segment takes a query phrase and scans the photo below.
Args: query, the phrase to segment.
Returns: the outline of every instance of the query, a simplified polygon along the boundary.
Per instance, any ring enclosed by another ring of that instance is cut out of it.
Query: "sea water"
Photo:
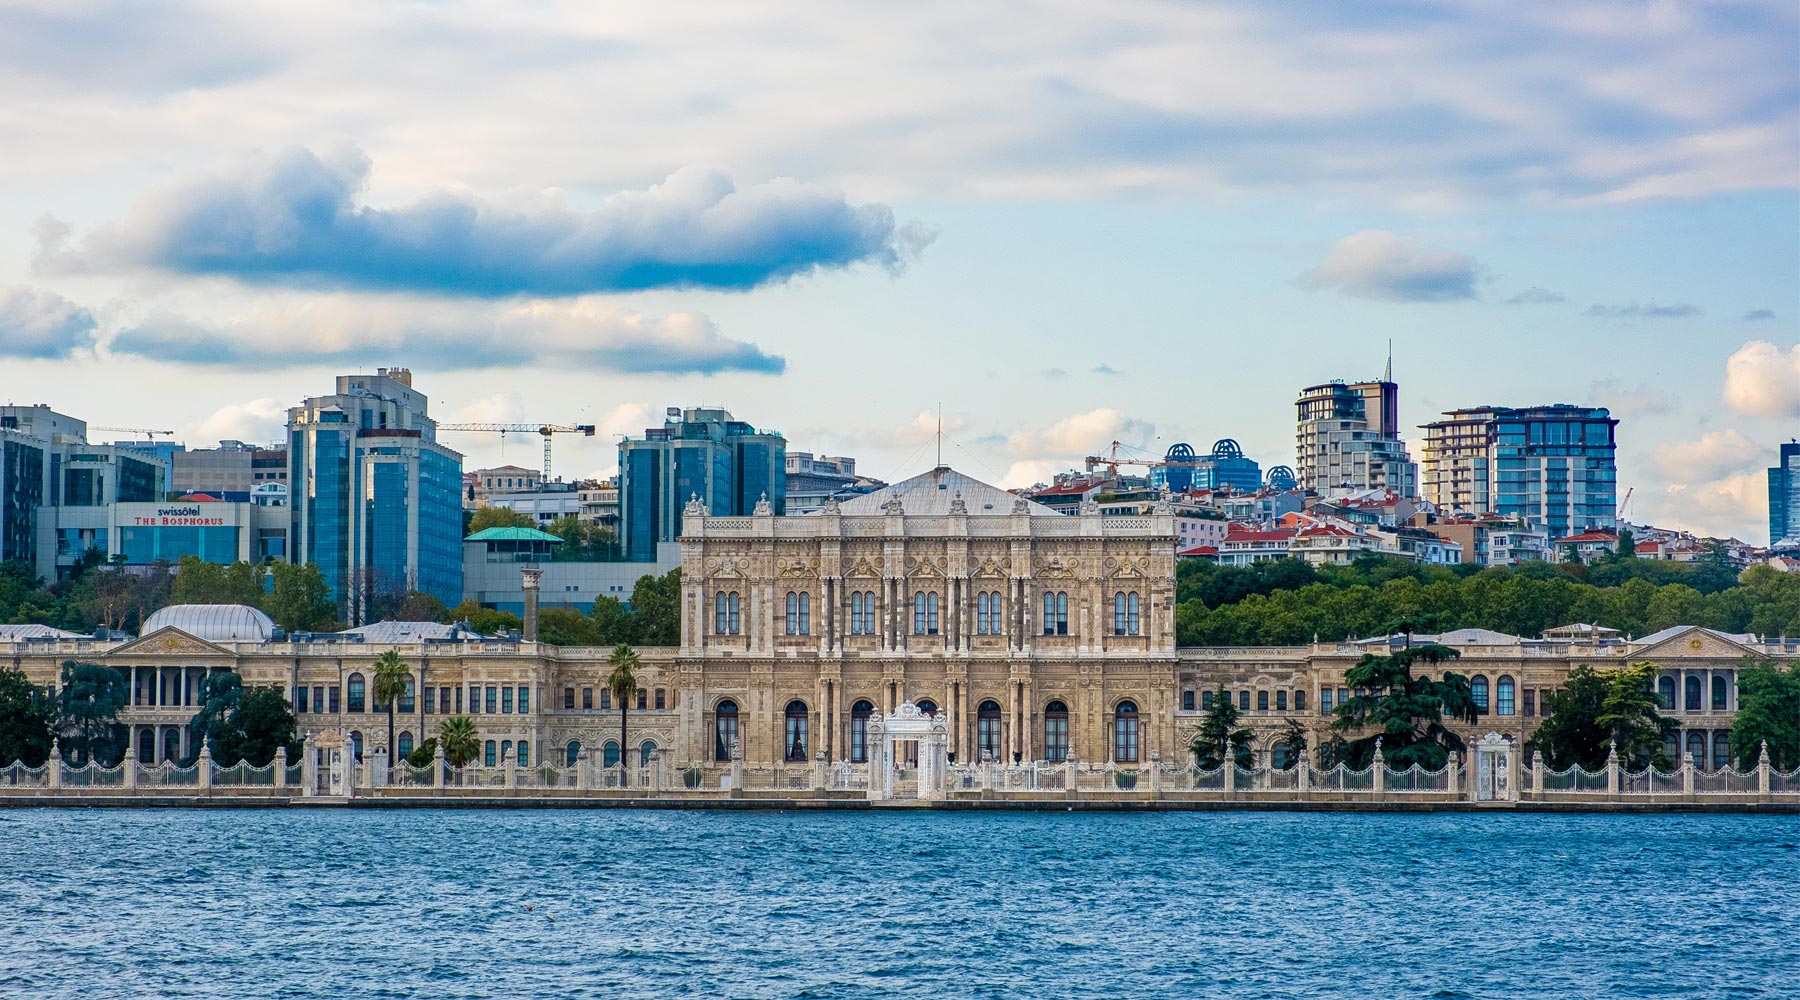
[[[0,997],[877,997],[1800,997],[1800,816],[1710,815],[957,812],[302,809],[20,809],[0,812]]]

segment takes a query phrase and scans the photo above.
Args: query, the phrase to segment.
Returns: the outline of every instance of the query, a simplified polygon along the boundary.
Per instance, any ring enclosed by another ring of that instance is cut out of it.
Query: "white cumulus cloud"
[[[1319,266],[1300,275],[1301,285],[1314,289],[1335,289],[1350,296],[1391,301],[1454,301],[1474,298],[1479,266],[1473,257],[1452,251],[1423,248],[1418,239],[1384,230],[1361,231],[1339,241]]]
[[[1731,409],[1746,415],[1789,417],[1800,416],[1800,342],[1785,351],[1774,343],[1759,340],[1746,343],[1727,359],[1723,398]]]

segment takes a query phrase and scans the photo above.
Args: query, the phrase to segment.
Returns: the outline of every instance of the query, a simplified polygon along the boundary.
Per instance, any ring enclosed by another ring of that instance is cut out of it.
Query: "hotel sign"
[[[235,525],[235,518],[228,518],[226,510],[213,511],[206,508],[229,506],[228,505],[204,504],[181,504],[162,506],[143,505],[122,519],[122,523],[140,527],[206,527]]]

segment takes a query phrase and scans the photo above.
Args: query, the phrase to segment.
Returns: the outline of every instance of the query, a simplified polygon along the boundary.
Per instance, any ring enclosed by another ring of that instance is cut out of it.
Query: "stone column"
[[[1684,752],[1682,763],[1683,785],[1684,797],[1691,798],[1695,793],[1694,781],[1695,765],[1693,761],[1686,757]]]
[[[197,760],[197,787],[201,795],[211,795],[213,775],[213,759],[210,746],[203,741]]]
[[[1078,777],[1077,758],[1074,750],[1071,746],[1069,754],[1065,761],[1066,775],[1066,795],[1070,798],[1078,797]]]
[[[370,749],[365,756],[365,787],[374,788],[386,787],[389,783],[390,773],[390,763],[385,746],[378,746]]]
[[[318,751],[314,744],[312,733],[308,732],[304,738],[302,746],[302,786],[301,793],[303,797],[316,795],[317,784]]]
[[[1757,764],[1757,786],[1759,798],[1763,801],[1769,801],[1771,796],[1770,763],[1767,748],[1766,741],[1762,741]]]
[[[534,564],[529,564],[521,569],[521,582],[523,594],[523,641],[531,643],[538,642],[538,629],[541,569]]]
[[[1381,799],[1385,796],[1386,776],[1386,767],[1380,737],[1377,736],[1371,774],[1375,799]]]
[[[1229,740],[1226,741],[1224,758],[1222,764],[1223,790],[1229,796],[1233,796],[1237,789],[1237,780],[1235,760],[1235,747],[1231,745]]]
[[[1304,799],[1309,797],[1310,790],[1310,776],[1311,768],[1303,752],[1296,766],[1296,786],[1300,798]],[[1454,792],[1454,777],[1452,777],[1452,789]]]
[[[273,787],[278,791],[285,790],[287,783],[288,760],[286,746],[278,746],[272,762],[273,774]]]
[[[46,763],[46,775],[49,789],[54,790],[60,789],[62,785],[62,757],[60,751],[60,743],[59,739],[53,739],[52,747]]]
[[[444,771],[446,763],[445,753],[441,743],[434,746],[432,787],[440,791],[444,786]]]
[[[1453,752],[1449,755],[1447,763],[1447,787],[1452,800],[1460,799],[1460,769],[1462,754]]]
[[[827,785],[827,753],[822,750],[816,753],[812,769],[811,782],[811,788],[816,792],[823,791]],[[653,756],[660,751],[653,751]]]
[[[1541,801],[1544,796],[1544,783],[1545,779],[1544,754],[1540,751],[1533,754],[1532,771],[1534,779],[1533,786],[1533,797]]]
[[[1609,799],[1617,799],[1620,794],[1620,767],[1616,747],[1616,741],[1609,741],[1609,751],[1606,763],[1607,785],[1607,792]]]
[[[137,786],[137,756],[135,746],[127,746],[121,765],[123,769],[123,787],[129,791],[134,791]]]
[[[515,753],[511,751],[503,751],[501,763],[503,770],[503,788],[512,789],[516,787],[515,759]],[[621,761],[625,759],[624,755],[628,752],[625,748],[621,748]]]
[[[1152,750],[1149,754],[1149,759],[1147,764],[1150,774],[1149,788],[1154,796],[1160,797],[1163,790],[1163,776],[1160,764],[1160,755],[1158,751]]]

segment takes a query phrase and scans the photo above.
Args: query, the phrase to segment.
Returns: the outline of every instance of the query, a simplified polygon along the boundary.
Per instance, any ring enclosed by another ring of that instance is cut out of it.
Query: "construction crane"
[[[154,437],[158,435],[165,436],[173,436],[175,432],[171,430],[159,430],[140,428],[91,425],[88,429],[95,431],[103,431],[124,432],[144,435],[147,443],[154,444]]]
[[[1109,470],[1109,475],[1116,478],[1118,474],[1118,467],[1122,465],[1144,466],[1147,470],[1157,464],[1155,461],[1144,459],[1118,458],[1120,447],[1130,447],[1123,445],[1121,441],[1113,440],[1110,445],[1108,456],[1094,455],[1086,456],[1084,461],[1087,472],[1091,473],[1097,468],[1105,465]]]
[[[1625,516],[1633,495],[1635,487],[1628,487],[1627,492],[1617,508],[1616,515],[1617,520],[1622,521]]]
[[[595,433],[595,425],[566,425],[543,423],[439,423],[436,428],[440,431],[482,432],[506,434],[511,433],[535,433],[542,436],[544,452],[543,457],[542,480],[547,483],[552,479],[552,436],[561,433],[577,433],[591,438]]]

